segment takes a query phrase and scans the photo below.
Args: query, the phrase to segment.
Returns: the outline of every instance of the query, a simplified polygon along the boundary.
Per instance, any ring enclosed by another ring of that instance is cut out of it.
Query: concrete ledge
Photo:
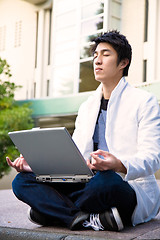
[[[66,235],[62,234],[53,233],[55,234],[44,232],[40,232],[32,230],[23,229],[11,228],[0,227],[0,239],[7,240],[24,240],[22,239],[29,240],[40,240],[44,239],[51,240],[49,239],[56,240],[65,239]]]
[[[46,227],[39,226],[29,221],[27,215],[28,206],[16,198],[11,190],[1,190],[0,193],[0,240],[15,240],[13,239],[21,240],[25,239],[36,240],[50,240],[48,239],[57,240],[92,240],[113,239],[133,240],[151,239],[155,239],[160,240],[160,214],[153,220],[147,223],[139,225],[135,227],[126,228],[121,232],[99,231],[88,230],[76,231],[71,231],[68,229],[60,226]]]

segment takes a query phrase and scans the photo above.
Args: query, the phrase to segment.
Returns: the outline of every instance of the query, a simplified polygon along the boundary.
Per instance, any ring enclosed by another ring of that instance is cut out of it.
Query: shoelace
[[[84,227],[92,227],[95,231],[104,230],[104,228],[101,223],[99,218],[99,214],[90,214],[90,221],[85,220],[83,224]]]

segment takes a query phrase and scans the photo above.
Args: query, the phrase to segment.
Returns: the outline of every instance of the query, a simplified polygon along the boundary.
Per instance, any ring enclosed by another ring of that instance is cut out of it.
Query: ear
[[[124,58],[126,59],[122,59],[119,65],[120,65],[120,69],[124,69],[129,63],[129,62],[128,58]]]

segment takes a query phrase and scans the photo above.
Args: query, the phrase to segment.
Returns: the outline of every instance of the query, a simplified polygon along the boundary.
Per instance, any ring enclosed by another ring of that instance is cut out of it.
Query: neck
[[[112,92],[117,85],[119,83],[120,79],[119,80],[114,82],[108,83],[103,83],[103,95],[105,99],[109,99],[111,95]]]

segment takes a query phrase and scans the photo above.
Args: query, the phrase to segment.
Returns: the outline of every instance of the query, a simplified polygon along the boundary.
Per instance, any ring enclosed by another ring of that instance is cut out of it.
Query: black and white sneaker
[[[96,231],[102,230],[115,231],[121,231],[124,227],[120,216],[118,212],[117,208],[113,207],[115,208],[111,208],[111,210],[100,214],[90,214],[90,218],[88,222],[88,220],[84,221],[82,225],[85,227],[93,228]]]
[[[28,209],[28,218],[32,223],[45,226],[48,226],[52,225],[52,222],[42,214],[37,211],[36,212],[33,208],[29,208],[31,209]]]
[[[78,230],[82,228],[83,228],[83,222],[89,217],[89,213],[81,212],[82,211],[78,212],[78,213],[73,220],[69,227],[71,231],[72,230]]]

